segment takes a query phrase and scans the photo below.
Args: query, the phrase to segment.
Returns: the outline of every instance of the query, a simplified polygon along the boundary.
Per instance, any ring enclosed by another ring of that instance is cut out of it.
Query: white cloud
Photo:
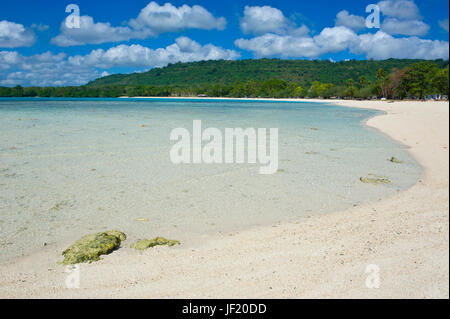
[[[399,20],[396,18],[385,18],[381,26],[381,30],[389,34],[394,35],[407,35],[411,36],[415,35],[418,36],[422,36],[427,34],[430,28],[428,25],[421,21],[417,20]]]
[[[318,35],[313,37],[298,37],[287,35],[266,34],[261,36],[250,39],[239,39],[235,41],[235,45],[242,49],[251,51],[257,58],[279,56],[285,58],[316,58],[327,53],[349,51],[356,54],[363,54],[368,58],[372,58],[377,60],[393,58],[430,59],[449,59],[449,43],[446,41],[435,41],[411,37],[396,38],[382,31],[380,31],[375,34],[370,33],[358,35],[348,28],[342,27],[326,28]]]
[[[308,35],[310,32],[309,28],[305,25],[299,27],[292,21],[286,18],[282,12],[279,9],[268,6],[253,6],[255,7],[246,6],[244,10],[244,15],[240,20],[240,25],[241,29],[244,34],[252,34],[257,36],[270,33],[281,35],[290,35],[298,37],[302,37]]]
[[[242,49],[252,51],[256,57],[265,57],[278,56],[285,57],[301,57],[314,58],[329,52],[337,52],[342,51],[355,44],[358,40],[356,33],[345,27],[341,27],[327,28],[323,29],[321,33],[315,37],[303,36],[268,34],[250,39],[239,39],[235,41],[235,45]]]
[[[261,35],[267,33],[273,33],[282,34],[286,33],[289,28],[292,28],[292,24],[283,14],[279,9],[268,6],[245,6],[244,13],[244,17],[241,18],[240,23],[240,27],[244,34],[248,34]]]
[[[237,39],[234,44],[241,49],[250,51],[258,58],[278,56],[285,57],[307,57],[309,58],[316,57],[320,54],[319,49],[311,37],[295,37],[288,35],[281,35],[270,33],[250,39]]]
[[[14,51],[0,51],[0,70],[7,70],[21,63],[22,59],[21,55]]]
[[[31,56],[23,56],[16,52],[10,51],[0,51],[0,66],[6,60],[9,66],[6,72],[0,68],[0,85],[30,85],[37,86],[66,85],[70,84],[77,85],[84,84],[93,78],[98,77],[98,72],[94,69],[84,66],[76,68],[67,63],[66,54],[63,53],[55,54],[48,52]]]
[[[80,16],[80,28],[68,28],[64,20],[62,23],[60,29],[60,34],[51,40],[51,43],[60,46],[71,46],[87,44],[97,44],[111,42],[129,41],[133,37],[133,33],[131,29],[127,27],[112,27],[110,23],[98,23],[94,22],[93,18],[88,16]]]
[[[378,4],[383,15],[386,16],[381,26],[381,30],[388,34],[395,35],[422,36],[426,35],[430,28],[427,24],[422,21],[419,9],[413,0],[388,0],[379,2]]]
[[[358,37],[354,31],[342,26],[337,27],[323,29],[319,35],[314,37],[315,42],[321,49],[322,53],[334,52],[338,52],[343,51],[352,46],[358,43]]]
[[[381,26],[381,30],[386,33],[393,35],[422,36],[426,35],[431,27],[423,22],[419,10],[414,1],[408,0],[387,0],[378,3],[384,18]],[[365,29],[365,18],[363,17],[349,14],[345,9],[337,14],[336,22],[336,26],[344,26],[355,31],[359,31]]]
[[[24,27],[22,24],[19,24],[12,22],[7,21],[3,19],[0,23],[0,47],[6,48],[29,47],[35,43],[36,39],[33,31]]]
[[[88,44],[96,44],[127,41],[131,39],[144,39],[150,37],[154,37],[162,33],[169,32],[175,32],[187,29],[199,29],[210,30],[214,29],[223,30],[226,25],[226,21],[224,17],[216,18],[208,11],[201,6],[195,5],[191,7],[186,5],[176,7],[169,3],[161,6],[154,2],[150,2],[139,14],[137,18],[129,21],[128,26],[114,27],[108,22],[95,22],[93,18],[89,16],[80,16],[80,28],[68,28],[64,20],[61,24],[60,34],[51,40],[51,43],[60,46],[72,46]]]
[[[395,38],[390,35],[383,32],[384,31],[380,31],[375,34],[364,34],[359,36],[360,41],[359,44],[350,48],[353,53],[361,54],[365,54],[368,59],[372,58],[378,60],[393,58],[426,59],[449,59],[449,43],[445,41],[431,40],[421,39],[417,37],[413,37]]]
[[[142,9],[137,18],[131,20],[129,24],[137,31],[141,30],[155,35],[167,32],[174,32],[186,29],[196,29],[213,30],[211,29],[223,30],[226,25],[226,21],[224,17],[216,18],[207,10],[201,6],[195,5],[191,7],[187,5],[183,5],[178,8],[169,3],[165,3],[162,7],[155,2],[151,2],[143,9]]]
[[[423,22],[418,8],[412,0],[388,0],[379,2],[380,7],[385,16],[381,29],[376,34],[370,33],[358,35],[356,32],[364,29],[365,21],[363,17],[353,15],[345,10],[339,12],[336,17],[336,26],[331,28],[324,28],[317,36],[310,36],[308,31],[299,33],[294,31],[293,23],[289,23],[280,10],[269,7],[246,7],[244,17],[241,21],[241,27],[245,33],[260,34],[250,39],[239,38],[235,41],[235,45],[241,49],[251,51],[256,58],[277,56],[284,58],[317,58],[325,54],[348,51],[358,54],[362,54],[369,58],[377,59],[400,58],[435,59],[439,58],[448,59],[449,54],[448,41],[436,41],[421,39],[415,36],[422,36],[428,33],[430,27]],[[391,35],[403,35],[410,36],[397,38]],[[448,21],[442,25],[448,29]],[[258,8],[254,12],[249,9]]]
[[[442,20],[438,21],[439,25],[444,31],[449,32],[449,19],[444,19],[446,20]]]
[[[234,44],[240,48],[245,50],[252,51],[256,58],[277,56],[285,58],[291,57],[296,58],[316,58],[326,53],[343,51],[350,47],[355,45],[358,41],[358,36],[352,29],[361,29],[361,24],[365,26],[365,21],[363,18],[351,15],[346,11],[341,11],[337,16],[337,24],[342,24],[345,22],[353,27],[351,28],[341,25],[330,28],[325,28],[317,36],[309,36],[310,30],[305,26],[299,28],[291,21],[285,18],[284,14],[280,10],[270,7],[250,7],[246,6],[244,12],[244,16],[241,20],[241,28],[244,33],[250,33],[260,35],[250,39],[237,39]],[[353,21],[343,21],[349,18]]]
[[[344,26],[355,31],[357,31],[361,30],[365,28],[365,20],[363,17],[355,15],[349,14],[348,10],[343,10],[338,13],[336,17],[336,21],[335,25],[338,26]]]
[[[93,67],[102,68],[123,67],[148,68],[165,66],[170,63],[183,62],[190,62],[204,60],[216,60],[220,59],[229,60],[235,59],[240,56],[238,52],[231,50],[226,50],[216,46],[209,44],[203,46],[196,42],[186,37],[178,37],[175,43],[165,48],[160,48],[155,50],[139,45],[121,45],[105,50],[100,49],[92,51],[90,54],[83,56],[78,55],[69,58],[69,63],[75,66],[89,65]]]
[[[410,0],[385,0],[387,1],[382,1],[378,3],[381,11],[385,16],[392,17],[404,20],[412,20],[421,19],[420,13],[418,8],[414,1]]]
[[[174,44],[167,47],[154,50],[140,45],[121,45],[105,50],[94,50],[86,55],[67,56],[63,53],[55,54],[48,52],[42,54],[30,56],[23,56],[14,51],[0,51],[0,85],[22,85],[45,86],[80,85],[85,84],[92,80],[108,74],[106,70],[115,67],[124,67],[139,68],[144,71],[154,67],[162,67],[169,63],[224,59],[227,60],[236,59],[240,56],[238,52],[221,48],[210,44],[202,45],[186,37],[179,37]]]
[[[61,72],[58,74],[53,74],[51,69],[41,69],[38,71],[18,71],[7,74],[4,80],[0,80],[0,85],[7,86],[23,85],[24,86],[56,86],[79,85],[85,84],[91,80],[100,77],[100,74],[95,70],[80,69],[76,70],[58,68],[57,72]]]

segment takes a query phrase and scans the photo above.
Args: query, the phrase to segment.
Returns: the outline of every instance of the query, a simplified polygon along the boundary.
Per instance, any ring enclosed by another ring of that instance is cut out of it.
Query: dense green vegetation
[[[0,88],[0,97],[108,97],[131,96],[199,96],[222,97],[269,97],[273,98],[314,97],[330,98],[334,97],[367,99],[374,96],[399,99],[410,98],[423,98],[429,94],[448,95],[449,87],[449,74],[448,61],[399,60],[393,59],[382,61],[345,61],[341,62],[294,60],[263,59],[259,60],[227,61],[206,61],[191,63],[178,63],[144,73],[125,75],[115,75],[102,78],[80,87],[28,87]]]
[[[108,85],[124,85],[128,86],[145,85],[181,87],[189,87],[214,83],[221,85],[252,81],[266,81],[272,79],[282,79],[288,82],[297,84],[303,87],[308,87],[315,81],[337,85],[345,85],[349,78],[356,82],[363,75],[368,81],[374,81],[376,73],[381,67],[389,74],[394,68],[402,69],[420,61],[421,60],[402,60],[392,59],[381,61],[359,61],[355,60],[338,62],[323,61],[266,59],[259,60],[217,61],[205,61],[189,63],[180,63],[168,65],[167,67],[154,69],[148,72],[125,75],[115,75],[104,77],[92,82],[87,86],[96,87]],[[446,66],[446,62],[439,60],[434,62],[440,67]]]

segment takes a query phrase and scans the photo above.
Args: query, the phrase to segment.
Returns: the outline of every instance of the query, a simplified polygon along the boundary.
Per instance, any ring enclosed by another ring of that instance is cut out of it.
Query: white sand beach
[[[0,263],[0,298],[449,298],[449,102],[334,101],[339,105],[383,110],[388,114],[370,119],[367,124],[409,147],[411,153],[423,167],[423,173],[418,183],[411,188],[387,198],[342,211],[264,227],[258,227],[231,234],[213,235],[197,246],[156,247],[142,253],[129,248],[129,242],[124,243],[124,247],[95,263],[81,265],[79,289],[66,288],[67,269],[57,263],[65,246],[48,246],[31,255]],[[379,288],[366,288],[367,265],[378,265],[380,280]]]

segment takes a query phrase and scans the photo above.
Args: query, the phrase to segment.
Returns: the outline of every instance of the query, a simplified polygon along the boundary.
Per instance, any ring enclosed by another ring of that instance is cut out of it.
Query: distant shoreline
[[[59,100],[57,99],[66,100],[89,99],[95,100],[99,99],[121,100],[134,99],[163,100],[161,99],[171,100],[191,100],[206,101],[210,100],[235,101],[276,102],[297,102],[328,103],[334,104],[353,103],[353,102],[360,103],[368,102],[373,103],[443,103],[450,102],[447,100],[435,100],[431,99],[427,100],[407,99],[400,100],[394,99],[331,99],[309,98],[250,98],[228,97],[201,97],[179,96],[160,97],[158,96],[137,96],[135,97],[121,96],[119,97],[0,97],[0,100],[14,99],[47,100],[45,99]]]
[[[184,99],[199,100],[223,100],[262,101],[268,101],[275,102],[279,101],[294,102],[306,102],[325,103],[323,102],[333,103],[360,102],[377,102],[384,103],[407,102],[417,102],[421,103],[434,102],[449,102],[446,100],[412,100],[406,99],[402,100],[384,99],[385,100],[380,99],[376,100],[370,99],[365,100],[363,99],[358,100],[354,99],[328,99],[310,98],[312,99],[304,98],[252,98],[218,97],[151,97],[141,96],[131,97],[123,96],[116,99],[169,99],[180,100]]]

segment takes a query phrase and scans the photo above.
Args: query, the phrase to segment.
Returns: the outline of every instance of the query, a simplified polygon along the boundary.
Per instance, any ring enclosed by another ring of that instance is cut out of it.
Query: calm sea
[[[44,245],[62,245],[89,233],[110,229],[117,229],[128,233],[130,240],[160,236],[180,240],[187,245],[193,245],[213,234],[226,234],[253,226],[264,225],[335,211],[394,194],[411,186],[418,180],[421,168],[403,147],[380,133],[364,126],[363,121],[380,113],[375,111],[340,107],[327,104],[311,103],[191,100],[77,99],[0,99],[0,260],[31,253]],[[172,129],[182,127],[192,130],[193,119],[202,121],[203,127],[230,128],[279,128],[279,173],[272,175],[259,175],[259,164],[199,164],[173,165],[168,154],[174,144],[169,138]],[[393,183],[373,186],[361,183],[359,178],[369,174],[387,176]],[[402,160],[403,164],[389,162],[392,155]]]

